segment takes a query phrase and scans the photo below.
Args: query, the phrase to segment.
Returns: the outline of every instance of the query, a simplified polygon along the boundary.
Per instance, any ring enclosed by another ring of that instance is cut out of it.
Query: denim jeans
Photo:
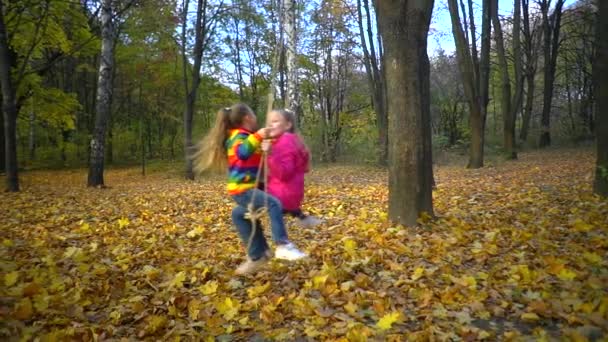
[[[265,206],[267,200],[268,205],[267,209],[270,219],[272,239],[277,244],[284,244],[288,242],[288,238],[284,223],[281,203],[276,198],[257,189],[252,189],[240,194],[231,196],[239,206],[232,209],[232,218],[241,239],[245,245],[248,243],[252,228],[252,222],[244,216],[248,210],[247,208],[255,194],[253,205],[255,209]],[[264,236],[259,220],[256,224],[257,229],[248,253],[249,257],[254,260],[262,256],[264,252],[268,247],[266,240]]]

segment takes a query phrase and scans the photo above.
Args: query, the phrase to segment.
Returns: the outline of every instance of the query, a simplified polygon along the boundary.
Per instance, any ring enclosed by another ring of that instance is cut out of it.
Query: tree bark
[[[608,198],[608,19],[608,2],[599,0],[596,33],[596,53],[595,62],[593,66],[593,74],[595,83],[596,115],[595,127],[596,145],[596,152],[597,154],[594,187],[594,193]]]
[[[277,76],[279,72],[280,65],[284,42],[283,41],[283,15],[282,1],[278,1],[277,4],[278,27],[277,30],[279,31],[274,34],[278,34],[273,51],[273,55],[272,64],[270,72],[270,83],[269,90],[267,96],[267,111],[271,111],[274,105],[276,90],[278,83]]]
[[[17,156],[16,127],[17,111],[15,89],[11,77],[11,68],[13,59],[9,44],[4,18],[4,6],[2,1],[0,1],[0,85],[2,92],[2,103],[4,127],[5,149],[6,191],[15,192],[19,192],[19,186]]]
[[[427,150],[430,145],[430,128],[429,73],[427,49],[427,37],[434,0],[402,1],[378,1],[378,16],[382,34],[386,61],[387,91],[389,122],[389,218],[396,223],[413,226],[417,224],[418,217],[424,213],[433,215],[432,198],[432,171]]]
[[[550,125],[550,121],[553,93],[555,74],[557,55],[559,44],[559,35],[561,24],[562,8],[565,0],[558,0],[553,13],[550,19],[548,13],[551,0],[542,0],[541,5],[541,10],[543,18],[544,43],[543,47],[544,59],[544,80],[543,103],[541,122],[541,131],[539,143],[539,147],[543,148],[551,145]]]
[[[90,145],[90,159],[88,179],[88,186],[100,187],[104,186],[104,172],[105,142],[107,126],[111,108],[112,92],[112,77],[114,65],[114,41],[115,37],[112,17],[113,13],[113,0],[103,0],[101,6],[101,19],[102,39],[99,70],[97,86],[97,93],[95,126],[92,139]]]
[[[5,138],[4,119],[4,115],[3,114],[0,118],[0,173],[4,173],[6,169],[6,159]],[[0,107],[3,113],[3,105],[2,96],[0,96]]]
[[[376,50],[371,22],[371,14],[368,0],[363,0],[363,4],[358,0],[357,3],[357,9],[359,32],[361,42],[364,55],[364,64],[370,90],[372,94],[372,106],[377,116],[378,141],[380,152],[378,159],[379,165],[386,165],[388,156],[388,124],[386,108],[386,95],[385,91],[382,56],[378,57]],[[362,7],[365,9],[366,17],[366,21],[364,26],[363,20]]]
[[[511,97],[511,85],[508,67],[504,45],[503,34],[499,16],[498,15],[498,0],[492,0],[492,18],[495,34],[494,34],[500,71],[501,87],[501,109],[503,121],[503,146],[506,159],[516,159],[517,157],[515,146],[515,112],[512,108]]]
[[[36,114],[34,108],[34,99],[32,96],[31,100],[32,102],[29,115],[29,128],[28,145],[29,157],[30,161],[35,159],[36,146],[35,133],[36,129],[35,131]]]
[[[534,104],[535,88],[535,80],[538,58],[537,51],[541,35],[537,34],[536,28],[530,29],[529,2],[531,0],[522,0],[523,24],[524,46],[525,47],[524,52],[526,60],[525,66],[526,94],[526,101],[524,107],[522,118],[522,123],[519,138],[522,143],[527,142],[530,123]]]
[[[466,39],[463,29],[461,25],[458,7],[456,0],[448,0],[450,14],[452,25],[452,29],[456,45],[456,51],[459,68],[462,75],[464,92],[469,106],[470,113],[469,117],[470,121],[471,137],[469,160],[467,168],[479,168],[483,166],[484,133],[485,127],[485,120],[488,97],[489,71],[489,51],[490,29],[490,0],[484,0],[483,7],[481,59],[478,66],[473,63],[473,58],[469,49],[469,43]],[[476,82],[476,74],[479,74],[479,83]]]
[[[297,50],[297,33],[296,12],[297,8],[296,4],[296,0],[283,0],[284,4],[284,19],[286,42],[286,55],[287,77],[287,93],[285,107],[289,109],[296,114],[296,125],[298,125],[300,118],[300,105],[299,100],[298,77]]]

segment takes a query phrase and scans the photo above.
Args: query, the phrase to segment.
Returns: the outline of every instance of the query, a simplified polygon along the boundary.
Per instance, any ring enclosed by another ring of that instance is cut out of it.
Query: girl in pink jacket
[[[279,199],[283,207],[283,211],[296,218],[300,226],[310,228],[323,222],[319,219],[313,216],[306,215],[302,212],[301,207],[304,195],[304,174],[309,171],[309,163],[310,155],[308,149],[301,139],[295,132],[295,116],[293,112],[283,109],[270,111],[267,118],[267,126],[271,131],[270,135],[275,140],[263,142],[262,148],[269,151],[268,160],[268,167],[269,173],[268,177],[267,192]]]

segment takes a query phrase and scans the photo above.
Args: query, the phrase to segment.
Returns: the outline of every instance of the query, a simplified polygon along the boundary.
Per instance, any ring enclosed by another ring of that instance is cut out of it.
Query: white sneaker
[[[283,259],[292,261],[301,259],[306,257],[307,255],[306,253],[299,251],[293,243],[287,243],[289,244],[280,245],[276,247],[275,254],[276,259]]]
[[[312,228],[321,224],[324,222],[323,220],[318,218],[314,216],[306,216],[306,217],[302,219],[298,219],[297,222],[298,225],[303,228]]]

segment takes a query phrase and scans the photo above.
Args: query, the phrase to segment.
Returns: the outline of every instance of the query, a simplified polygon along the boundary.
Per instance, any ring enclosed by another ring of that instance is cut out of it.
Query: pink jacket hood
[[[268,178],[267,191],[281,201],[284,210],[291,210],[300,209],[304,195],[304,174],[309,171],[309,154],[308,150],[299,137],[295,134],[286,132],[274,141],[268,158],[268,167],[269,171]]]

